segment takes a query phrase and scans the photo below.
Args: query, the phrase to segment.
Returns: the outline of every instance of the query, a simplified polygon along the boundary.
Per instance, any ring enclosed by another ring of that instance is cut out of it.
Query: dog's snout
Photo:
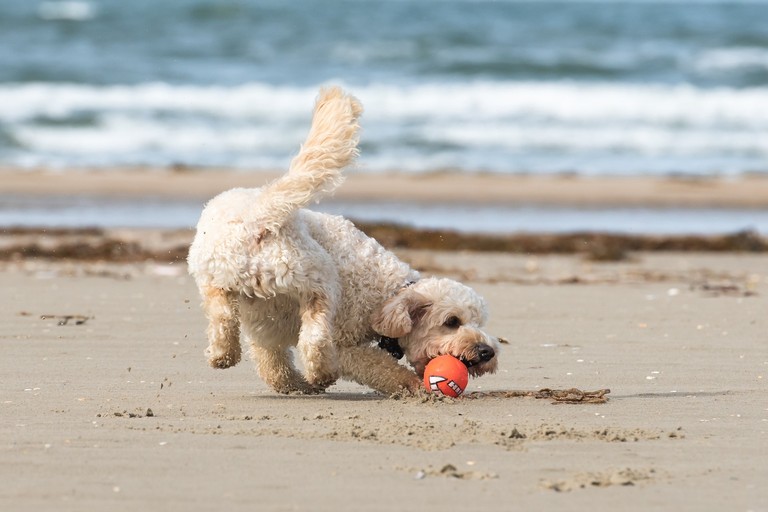
[[[491,346],[483,344],[478,347],[478,355],[482,361],[488,361],[492,359],[495,355],[495,351]]]

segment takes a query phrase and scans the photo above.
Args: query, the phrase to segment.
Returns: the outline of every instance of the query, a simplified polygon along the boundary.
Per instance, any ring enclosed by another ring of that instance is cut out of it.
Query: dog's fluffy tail
[[[265,230],[276,232],[298,210],[324,194],[330,193],[340,185],[343,180],[342,170],[353,162],[358,154],[358,119],[362,112],[362,106],[357,99],[346,93],[339,87],[321,89],[316,101],[310,131],[298,154],[292,159],[288,173],[263,188],[260,199],[260,223]]]

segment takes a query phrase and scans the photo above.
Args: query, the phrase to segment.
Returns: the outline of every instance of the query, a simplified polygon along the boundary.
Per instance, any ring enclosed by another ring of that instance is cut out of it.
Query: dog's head
[[[487,309],[485,301],[471,288],[450,279],[426,278],[402,289],[382,306],[372,317],[372,327],[380,335],[398,339],[408,361],[421,377],[428,362],[435,357],[445,354],[453,355],[465,363],[471,375],[476,376],[496,371],[499,340],[485,333],[482,328],[487,320]]]

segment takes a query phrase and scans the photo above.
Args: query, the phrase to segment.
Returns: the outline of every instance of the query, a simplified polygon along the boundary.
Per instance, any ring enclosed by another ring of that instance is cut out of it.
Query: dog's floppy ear
[[[379,310],[374,313],[371,318],[372,327],[377,334],[392,338],[399,338],[409,333],[431,304],[426,297],[410,289],[404,289],[384,303]]]

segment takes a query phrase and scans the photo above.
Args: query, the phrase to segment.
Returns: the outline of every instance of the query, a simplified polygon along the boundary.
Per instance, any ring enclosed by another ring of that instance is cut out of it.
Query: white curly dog
[[[426,364],[437,355],[451,354],[461,359],[475,376],[496,370],[499,341],[482,330],[488,316],[485,301],[469,287],[449,279],[425,278],[343,218],[302,209],[311,201],[334,190],[343,181],[341,170],[353,162],[358,153],[358,119],[363,109],[356,99],[337,88],[327,88],[319,93],[309,134],[286,175],[261,188],[237,188],[222,193],[211,200],[203,210],[188,257],[189,270],[197,283],[209,323],[207,357],[213,368],[229,368],[241,359],[240,334],[249,344],[261,378],[279,393],[319,393],[340,378],[350,379],[384,393],[417,393]],[[291,350],[296,346],[304,367],[304,376],[295,367]],[[412,369],[397,360],[404,354]]]

